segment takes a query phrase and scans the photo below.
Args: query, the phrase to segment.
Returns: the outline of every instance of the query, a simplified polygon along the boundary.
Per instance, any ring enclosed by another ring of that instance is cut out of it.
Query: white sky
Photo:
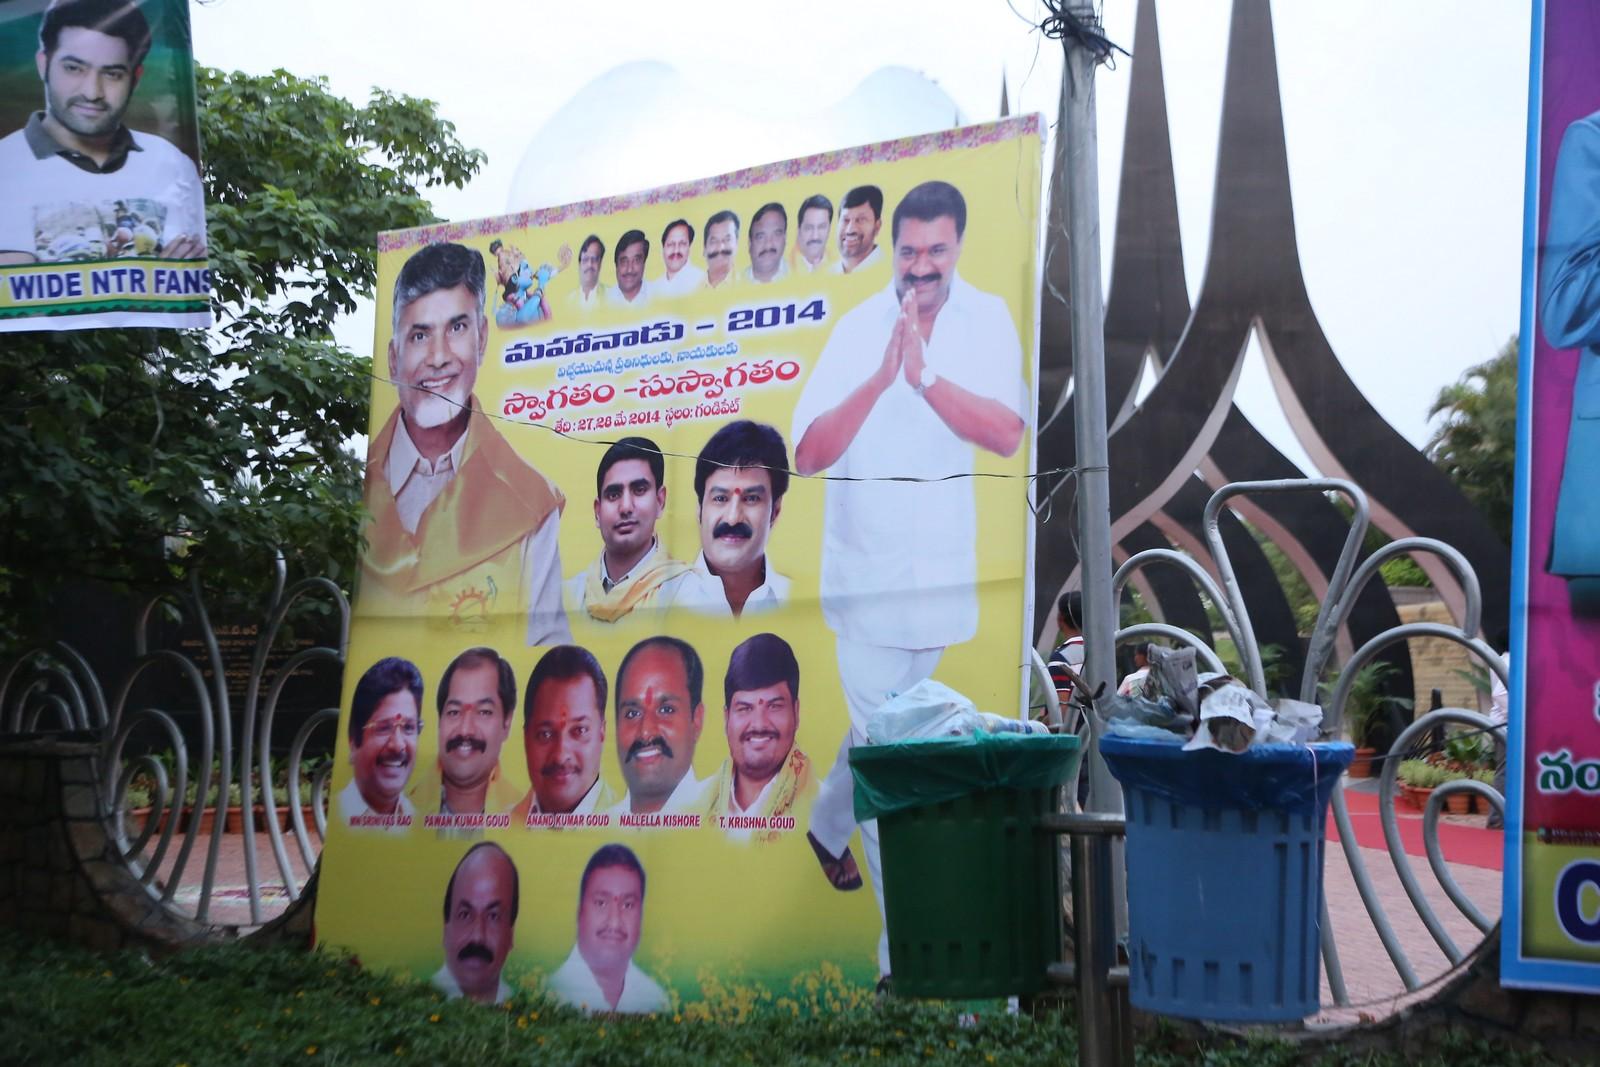
[[[467,190],[437,193],[434,209],[448,219],[465,219],[711,174],[845,144],[815,141],[841,129],[839,105],[873,72],[884,66],[910,67],[937,82],[969,122],[995,118],[1003,70],[1014,112],[1041,111],[1054,123],[1061,64],[1059,45],[1041,39],[1004,0],[929,0],[908,4],[856,0],[525,3],[500,0],[211,0],[192,7],[197,60],[224,69],[326,76],[339,94],[363,101],[372,86],[434,99],[466,145],[486,150],[489,163]],[[1529,20],[1516,6],[1490,0],[1344,0],[1339,4],[1280,2],[1273,11],[1299,242],[1311,299],[1335,352],[1380,413],[1419,446],[1428,434],[1425,413],[1439,388],[1491,355],[1517,329]],[[1157,5],[1190,297],[1201,280],[1206,252],[1229,8],[1225,0],[1181,0]],[[585,95],[585,123],[549,122],[593,79],[622,64],[649,61],[668,66],[655,83],[687,116],[675,152],[644,123],[626,121],[633,104],[608,83]],[[1098,77],[1102,228],[1108,274],[1129,69],[1128,63]],[[1241,382],[1238,401],[1257,426],[1292,457],[1299,457],[1257,357]],[[885,136],[923,131],[932,112],[928,91],[878,116]],[[1106,0],[1104,18],[1110,37],[1132,48],[1134,0]],[[340,340],[363,352],[372,344],[369,308],[339,329]],[[574,159],[573,172],[551,176],[549,154]],[[517,169],[537,138],[539,151],[519,181]],[[1010,1],[1036,20],[1035,0]],[[582,193],[590,173],[608,186]],[[514,187],[530,201],[507,205]]]

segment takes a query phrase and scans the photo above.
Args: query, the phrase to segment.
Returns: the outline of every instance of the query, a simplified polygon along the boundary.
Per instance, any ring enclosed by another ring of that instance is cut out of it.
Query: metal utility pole
[[[1096,115],[1094,85],[1095,71],[1105,54],[1094,4],[1078,2],[1063,6],[1065,59],[1061,106],[1062,123],[1057,132],[1066,149],[1056,157],[1064,161],[1070,270],[1070,295],[1075,431],[1078,466],[1076,494],[1085,658],[1083,676],[1091,693],[1115,691],[1115,633],[1119,616],[1112,598],[1112,548],[1110,531],[1108,454],[1104,361],[1104,311],[1101,276]],[[1122,813],[1122,792],[1093,745],[1089,754],[1090,806],[1098,812]]]

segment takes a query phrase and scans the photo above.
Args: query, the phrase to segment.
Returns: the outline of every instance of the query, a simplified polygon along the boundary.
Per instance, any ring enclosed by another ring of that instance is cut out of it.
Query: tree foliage
[[[1429,457],[1483,513],[1505,544],[1511,542],[1517,406],[1518,340],[1512,336],[1493,359],[1468,369],[1458,381],[1441,390],[1429,411],[1429,418],[1443,414],[1443,420],[1424,448]]]
[[[332,340],[332,322],[374,292],[376,231],[436,221],[422,190],[439,185],[461,186],[478,171],[484,156],[461,145],[432,102],[377,90],[362,107],[331,94],[325,81],[276,72],[263,76],[199,69],[198,87],[216,327],[215,331],[119,330],[9,334],[0,368],[0,450],[6,457],[0,492],[0,648],[21,639],[46,610],[51,592],[67,579],[91,578],[138,590],[167,586],[187,567],[204,561],[209,578],[262,572],[274,546],[283,548],[297,572],[349,576],[358,547],[361,460],[347,443],[364,430],[370,379],[366,357],[341,349]]]

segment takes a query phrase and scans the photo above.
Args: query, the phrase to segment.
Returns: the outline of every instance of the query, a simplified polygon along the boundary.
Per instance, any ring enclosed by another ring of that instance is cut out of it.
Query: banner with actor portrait
[[[370,514],[350,640],[317,910],[318,940],[485,1003],[537,990],[597,1012],[688,1010],[730,997],[787,998],[810,1010],[858,1002],[888,974],[876,824],[857,825],[847,758],[880,703],[928,678],[949,685],[986,711],[1021,715],[1028,607],[1042,121],[1032,115],[783,162],[642,193],[496,218],[382,234],[366,501]]]
[[[1536,2],[1532,50],[1518,415],[1513,615],[1502,973],[1503,984],[1591,992],[1600,990],[1600,496],[1589,477],[1600,450],[1600,68],[1593,60],[1600,46],[1600,5]]]
[[[204,328],[211,325],[209,269],[188,0],[11,0],[0,5],[0,331],[65,330],[135,326]]]

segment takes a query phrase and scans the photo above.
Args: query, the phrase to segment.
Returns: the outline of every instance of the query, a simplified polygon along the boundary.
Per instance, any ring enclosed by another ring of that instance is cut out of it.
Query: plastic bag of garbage
[[[947,686],[931,679],[925,679],[903,692],[895,695],[868,716],[866,727],[869,744],[883,744],[933,738],[967,736],[976,733],[1048,733],[1047,725],[978,711],[968,698]]]
[[[1199,677],[1197,688],[1200,694],[1200,721],[1193,738],[1183,747],[1187,750],[1208,748],[1237,753],[1262,740],[1274,718],[1273,707],[1245,685],[1225,675],[1211,673]]]
[[[1160,737],[1188,740],[1194,728],[1194,717],[1179,709],[1175,701],[1166,695],[1153,700],[1142,697],[1118,695],[1102,699],[1100,704],[1105,716],[1108,731],[1122,736],[1155,738]]]

